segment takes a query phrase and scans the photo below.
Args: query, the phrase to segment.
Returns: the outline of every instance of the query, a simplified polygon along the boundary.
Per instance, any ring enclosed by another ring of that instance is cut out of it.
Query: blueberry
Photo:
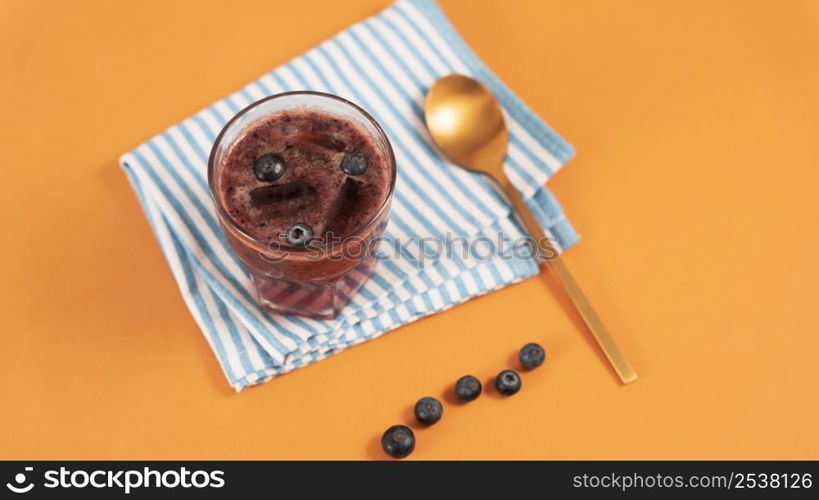
[[[286,236],[287,241],[290,245],[297,246],[305,246],[313,237],[313,233],[312,229],[309,225],[302,223],[298,223],[289,227]]]
[[[538,367],[543,364],[546,355],[543,347],[536,343],[528,343],[522,347],[519,352],[519,359],[521,364],[525,369],[530,370]]]
[[[482,388],[481,382],[475,377],[471,375],[467,375],[459,378],[455,385],[455,394],[458,399],[466,402],[474,400],[481,394]]]
[[[283,158],[281,155],[272,153],[266,153],[255,160],[253,167],[254,174],[259,181],[268,182],[274,182],[283,176],[285,172],[285,163]]]
[[[367,170],[369,163],[368,157],[364,153],[358,152],[349,152],[344,155],[341,165],[342,170],[349,175],[361,175]]]
[[[423,397],[417,401],[414,410],[415,415],[418,421],[423,424],[430,425],[434,424],[441,419],[443,411],[443,407],[440,401],[433,397]]]
[[[507,396],[513,395],[519,391],[521,387],[521,380],[519,374],[512,370],[505,370],[500,372],[495,379],[495,387],[500,394]]]
[[[415,437],[413,431],[408,427],[404,425],[394,425],[387,429],[383,434],[381,442],[383,450],[390,456],[394,458],[403,458],[409,455],[415,449]]]

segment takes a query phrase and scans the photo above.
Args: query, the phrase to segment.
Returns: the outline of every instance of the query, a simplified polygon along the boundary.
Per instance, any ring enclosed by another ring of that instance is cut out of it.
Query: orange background
[[[240,6],[225,1],[137,2],[16,0],[0,2],[0,93],[2,97],[0,213],[4,242],[1,249],[0,459],[382,458],[377,439],[388,425],[409,421],[411,404],[422,395],[441,395],[459,375],[471,372],[486,380],[506,366],[523,342],[544,343],[551,357],[544,367],[524,376],[522,392],[504,401],[490,393],[466,406],[447,405],[441,423],[419,432],[415,458],[678,459],[819,458],[819,305],[819,194],[819,1],[611,1],[581,2],[440,0],[445,11],[487,64],[576,147],[579,155],[549,183],[584,239],[566,258],[642,378],[630,386],[620,386],[546,275],[473,301],[241,394],[233,394],[186,308],[117,160],[122,152],[387,4],[385,0],[249,2]]]

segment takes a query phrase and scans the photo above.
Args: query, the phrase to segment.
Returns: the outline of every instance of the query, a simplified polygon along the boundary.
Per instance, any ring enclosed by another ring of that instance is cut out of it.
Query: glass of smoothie
[[[371,274],[377,262],[376,248],[386,224],[396,177],[395,157],[386,134],[368,113],[356,105],[339,97],[317,92],[299,91],[273,95],[249,105],[228,122],[215,141],[208,163],[208,181],[222,229],[230,245],[249,272],[262,305],[270,311],[324,318],[334,318]]]

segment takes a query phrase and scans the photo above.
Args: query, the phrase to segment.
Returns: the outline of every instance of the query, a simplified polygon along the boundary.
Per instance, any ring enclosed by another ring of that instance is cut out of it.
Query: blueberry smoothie
[[[360,109],[338,98],[317,93],[289,93],[262,100],[242,112],[226,126],[214,147],[209,167],[209,179],[221,222],[229,243],[249,270],[263,305],[273,311],[321,317],[333,317],[365,281],[375,265],[375,249],[369,244],[383,232],[395,178],[395,163],[388,141],[374,121]],[[331,100],[334,106],[280,106],[247,119],[240,130],[229,131],[232,125],[256,106],[282,99]]]

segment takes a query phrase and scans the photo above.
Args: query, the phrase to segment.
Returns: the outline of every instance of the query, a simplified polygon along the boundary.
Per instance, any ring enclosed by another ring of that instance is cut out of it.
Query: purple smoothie
[[[297,224],[305,224],[312,232],[313,236],[327,240],[331,236],[342,238],[348,237],[374,217],[384,202],[391,186],[387,160],[366,131],[350,120],[319,111],[294,110],[276,113],[249,128],[226,153],[218,180],[218,190],[228,214],[243,231],[258,240],[277,242],[283,246],[302,246],[287,240],[288,230]],[[254,170],[255,163],[264,156],[284,166],[282,173],[272,181],[260,180]],[[364,172],[351,175],[342,168],[346,157],[348,162],[366,164]]]

